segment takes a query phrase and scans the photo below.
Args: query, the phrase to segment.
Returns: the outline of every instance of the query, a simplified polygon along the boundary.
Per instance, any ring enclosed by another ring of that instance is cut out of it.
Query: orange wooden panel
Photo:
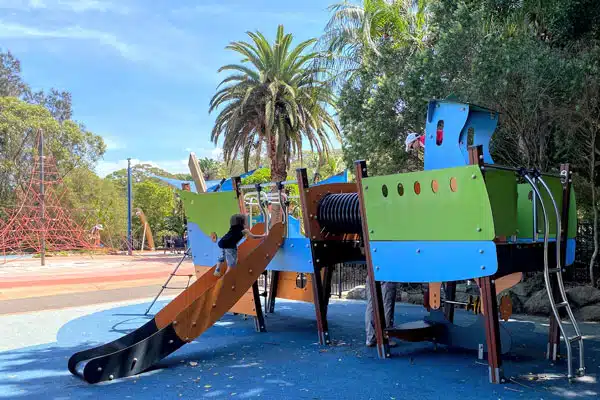
[[[508,321],[510,317],[512,314],[512,302],[511,298],[507,295],[503,295],[500,301],[499,308],[499,310],[501,318],[505,321]]]
[[[520,282],[521,282],[524,273],[518,272],[516,273],[510,274],[502,277],[495,280],[496,294],[498,294],[505,290],[514,286]]]
[[[276,298],[280,298],[313,303],[314,301],[312,286],[312,278],[311,274],[305,274],[306,280],[306,284],[304,288],[298,288],[296,285],[297,272],[279,272],[279,275]]]
[[[503,291],[514,286],[520,282],[523,277],[523,273],[519,272],[511,274],[499,278],[495,280],[496,296]],[[505,306],[504,315],[510,316],[512,313],[512,303],[510,303],[510,311],[508,311],[508,306],[506,303]],[[484,303],[481,301],[481,314],[485,315]],[[476,279],[477,284],[480,284],[479,279]]]
[[[441,298],[440,299],[441,293],[441,282],[431,282],[433,283],[429,283],[429,304],[430,308],[434,309],[438,309],[440,308]]]
[[[177,335],[183,340],[191,340],[199,335],[211,326],[233,307],[259,277],[266,268],[283,242],[284,228],[281,223],[277,223],[271,228],[270,232],[260,245],[253,250],[248,256],[240,260],[237,266],[226,274],[200,296],[189,306],[182,310],[177,316],[173,322]]]
[[[357,187],[355,183],[334,183],[332,184],[327,184],[314,186],[304,190],[306,195],[306,204],[303,204],[303,208],[305,227],[306,232],[313,236],[308,239],[317,240],[321,240],[325,239],[321,232],[321,228],[316,218],[318,204],[322,197],[332,193],[357,193]],[[329,240],[342,240],[344,235],[329,235],[326,239]],[[308,228],[306,225],[307,221],[309,224]]]
[[[161,329],[170,324],[181,311],[188,307],[201,296],[203,295],[206,290],[214,286],[220,277],[214,276],[215,266],[211,267],[195,266],[197,280],[187,289],[181,293],[156,314],[155,319],[158,328]],[[238,260],[244,260],[251,251],[255,249],[262,239],[257,239],[247,238],[238,248]],[[264,224],[258,224],[253,227],[251,231],[256,234],[264,232]],[[200,275],[198,273],[204,270],[204,273]]]
[[[229,311],[233,313],[244,314],[252,316],[257,316],[257,312],[256,312],[253,292],[251,287],[240,299]]]

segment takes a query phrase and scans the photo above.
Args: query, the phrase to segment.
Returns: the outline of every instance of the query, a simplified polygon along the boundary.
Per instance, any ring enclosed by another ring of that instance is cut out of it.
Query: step
[[[562,272],[562,269],[560,268],[551,268],[547,270],[550,272],[548,273],[557,273]]]
[[[580,335],[573,337],[568,339],[569,343],[572,343],[576,341],[582,340],[582,336]]]
[[[569,305],[570,304],[566,301],[562,301],[564,302],[556,303],[556,307],[558,308],[559,307],[565,307]]]
[[[437,336],[439,336],[440,330],[445,328],[440,324],[438,324],[420,320],[422,321],[416,321],[400,324],[392,328],[386,329],[385,331],[390,337],[394,337],[402,340],[412,342],[431,341]]]

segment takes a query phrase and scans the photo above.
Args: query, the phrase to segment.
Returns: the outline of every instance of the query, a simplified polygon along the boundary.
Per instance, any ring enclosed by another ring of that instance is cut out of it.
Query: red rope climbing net
[[[46,155],[43,159],[43,171],[44,194],[42,197],[41,188],[42,179],[40,174],[42,166],[39,157],[34,157],[33,166],[28,184],[24,189],[17,189],[17,206],[9,208],[4,208],[6,218],[0,220],[0,253],[41,253],[43,242],[46,250],[51,252],[82,249],[89,250],[94,249],[93,240],[89,231],[85,229],[87,219],[85,213],[81,213],[79,223],[75,221],[69,209],[63,206],[67,189],[58,171],[55,161],[51,155]]]

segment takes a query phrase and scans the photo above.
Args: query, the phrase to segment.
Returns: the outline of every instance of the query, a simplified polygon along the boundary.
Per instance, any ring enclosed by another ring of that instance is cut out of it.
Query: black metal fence
[[[584,283],[590,283],[590,273],[589,269],[590,263],[594,249],[593,238],[593,223],[590,221],[580,221],[578,224],[576,243],[575,261],[571,271],[567,274],[570,281]],[[594,274],[597,279],[600,272],[598,259],[597,258],[594,267]]]
[[[366,264],[362,263],[348,263],[344,264],[337,264],[335,267],[332,279],[332,286],[331,290],[332,296],[342,297],[342,292],[350,290],[356,287],[356,286],[365,285],[367,276]]]

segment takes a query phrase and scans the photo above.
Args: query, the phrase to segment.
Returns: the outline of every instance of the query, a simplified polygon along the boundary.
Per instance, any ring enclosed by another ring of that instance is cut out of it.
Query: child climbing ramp
[[[221,276],[221,274],[226,262],[227,272],[232,268],[235,268],[238,260],[238,244],[244,237],[249,237],[256,239],[264,238],[264,235],[255,234],[248,230],[247,217],[241,214],[234,214],[230,219],[230,229],[218,242],[218,246],[222,252],[217,261],[217,266],[214,273],[215,276]]]

